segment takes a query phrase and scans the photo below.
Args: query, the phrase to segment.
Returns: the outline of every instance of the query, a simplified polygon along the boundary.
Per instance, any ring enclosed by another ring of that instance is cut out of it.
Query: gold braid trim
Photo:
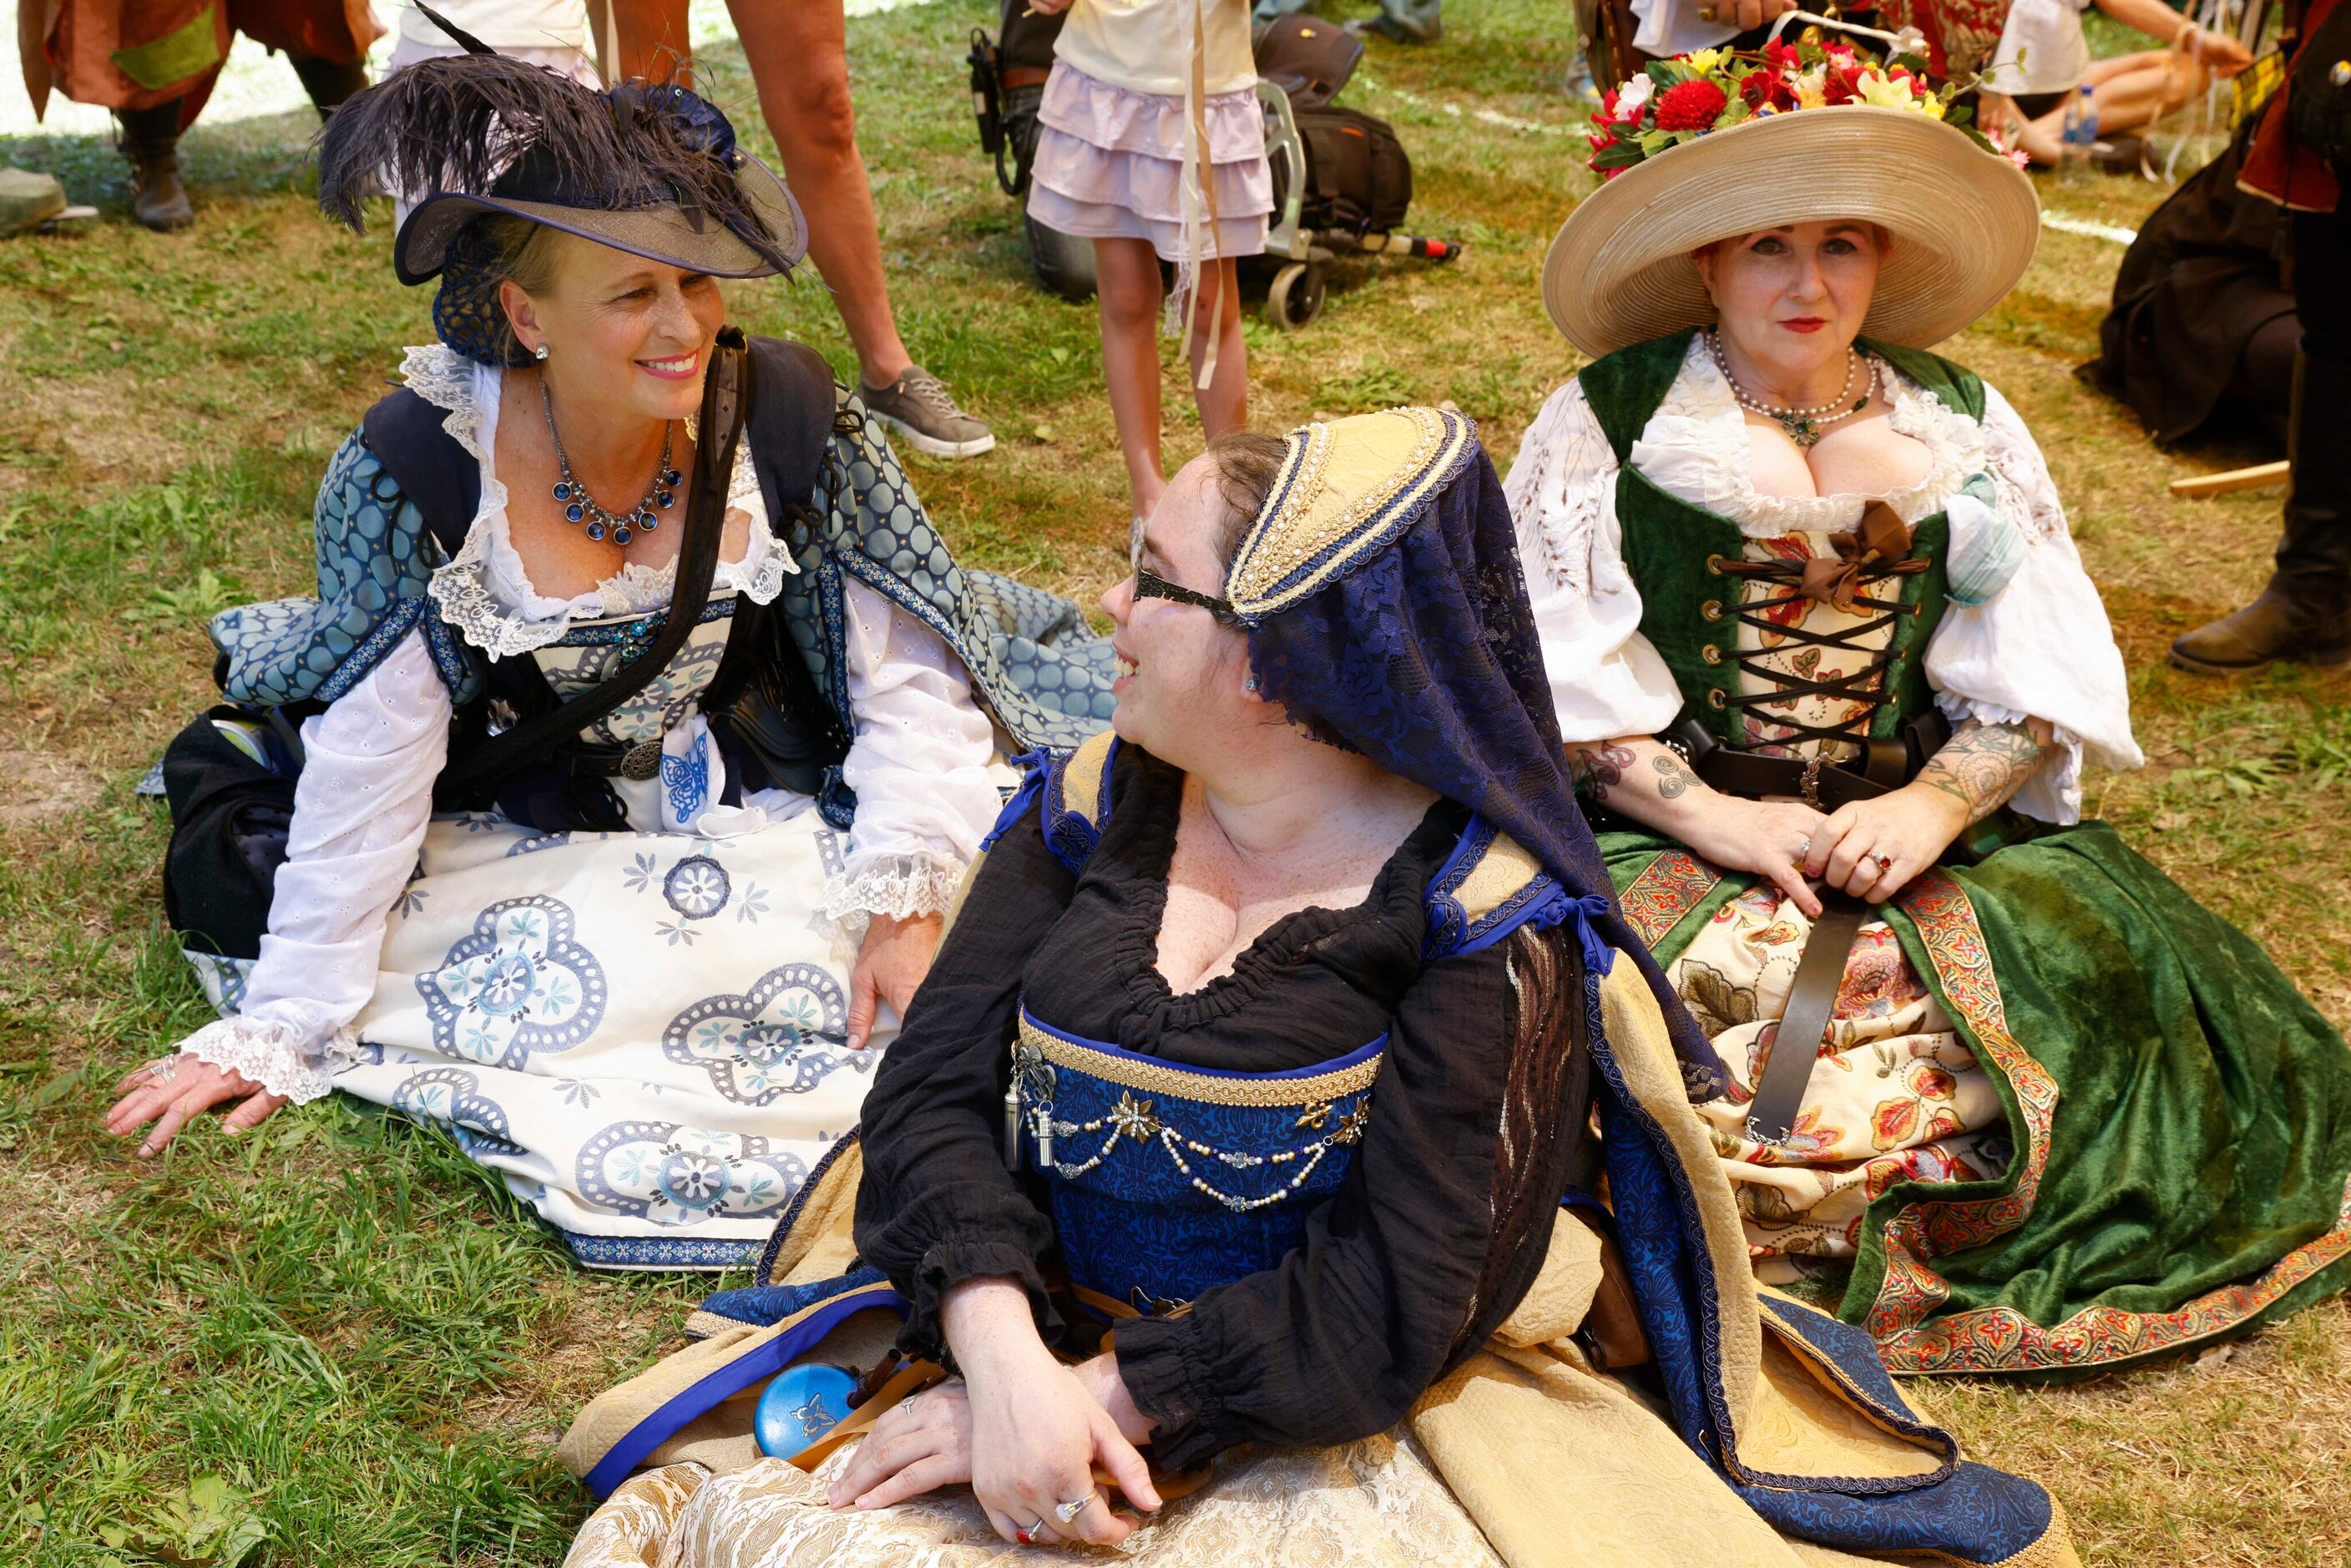
[[[1385,1052],[1345,1070],[1305,1077],[1215,1076],[1169,1064],[1137,1062],[1066,1040],[1040,1028],[1023,1012],[1019,1025],[1020,1040],[1053,1065],[1082,1072],[1128,1089],[1214,1105],[1252,1108],[1286,1108],[1304,1106],[1369,1089],[1376,1078]]]

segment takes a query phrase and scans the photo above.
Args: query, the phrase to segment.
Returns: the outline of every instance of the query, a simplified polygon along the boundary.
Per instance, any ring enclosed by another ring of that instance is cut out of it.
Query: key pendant
[[[1052,1114],[1050,1106],[1040,1106],[1034,1113],[1033,1127],[1038,1148],[1040,1169],[1050,1170],[1054,1166]]]
[[[1020,1169],[1019,1145],[1021,1113],[1020,1078],[1017,1069],[1008,1086],[1004,1100],[1005,1116],[1005,1135],[1004,1156],[1008,1169],[1016,1173]]]

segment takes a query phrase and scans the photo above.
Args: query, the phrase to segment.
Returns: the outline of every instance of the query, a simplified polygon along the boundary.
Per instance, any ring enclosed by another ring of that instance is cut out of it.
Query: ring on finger
[[[1890,872],[1895,863],[1894,857],[1879,852],[1872,857],[1881,873]]]
[[[177,1052],[155,1058],[145,1063],[138,1071],[142,1082],[152,1085],[170,1082],[175,1078],[178,1066]]]
[[[1071,1524],[1085,1509],[1097,1500],[1098,1493],[1090,1491],[1080,1498],[1058,1502],[1054,1505],[1053,1513],[1063,1525]]]
[[[1036,1531],[1042,1527],[1043,1521],[1040,1519],[1024,1526],[1015,1526],[1015,1540],[1022,1545],[1031,1545],[1038,1544]]]

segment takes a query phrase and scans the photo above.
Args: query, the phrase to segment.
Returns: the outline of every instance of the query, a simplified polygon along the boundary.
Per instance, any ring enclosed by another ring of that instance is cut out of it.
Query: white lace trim
[[[1918,482],[1879,496],[1767,496],[1755,491],[1747,428],[1729,385],[1699,338],[1694,339],[1681,371],[1636,444],[1635,459],[1643,473],[1672,494],[1734,521],[1748,538],[1770,538],[1802,532],[1843,532],[1856,527],[1869,500],[1884,499],[1908,523],[1933,515],[1972,473],[1982,470],[1983,436],[1978,425],[1879,360],[1876,361],[1882,386],[1891,394],[1889,426],[1928,447],[1929,470]]]
[[[284,1021],[233,1016],[208,1024],[180,1043],[179,1051],[214,1066],[234,1071],[298,1105],[319,1099],[331,1091],[333,1074],[360,1061],[360,1041],[349,1027],[336,1030],[317,1056],[306,1051],[300,1032]]]
[[[481,444],[483,420],[476,379],[482,369],[442,344],[408,348],[401,370],[406,385],[444,413],[444,427],[484,468],[479,508],[455,557],[434,572],[427,589],[445,622],[494,660],[522,655],[559,641],[573,621],[640,613],[664,608],[674,594],[675,560],[655,569],[632,561],[586,592],[563,601],[538,595],[507,537],[507,486],[494,476]],[[727,510],[746,513],[747,548],[741,560],[720,563],[714,574],[712,594],[737,592],[764,605],[778,597],[784,577],[799,567],[773,537],[747,443],[739,446],[729,483]]]
[[[843,872],[828,879],[822,895],[821,914],[845,929],[861,934],[871,916],[884,915],[899,920],[944,912],[951,905],[966,868],[950,862],[917,854],[877,856],[855,873]]]
[[[478,422],[474,392],[475,362],[442,343],[406,347],[400,372],[403,384],[432,404],[445,411],[442,427],[478,461],[483,455],[476,441]]]

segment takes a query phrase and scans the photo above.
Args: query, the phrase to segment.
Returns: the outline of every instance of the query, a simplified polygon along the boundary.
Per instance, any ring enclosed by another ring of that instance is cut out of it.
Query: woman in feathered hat
[[[2105,1364],[2234,1333],[2342,1285],[2351,1246],[2351,1061],[2340,1036],[2244,936],[2083,814],[2085,766],[2137,767],[2123,663],[2043,458],[2015,409],[1971,371],[1926,350],[1990,310],[2032,259],[2038,210],[2024,174],[1946,116],[1948,97],[1907,73],[1815,46],[1658,63],[1608,102],[1593,134],[1604,184],[1563,225],[1545,268],[1552,319],[1593,362],[1549,401],[1524,438],[1509,482],[1563,734],[1590,800],[1610,815],[1601,840],[1626,909],[1722,1053],[1734,1082],[1700,1111],[1740,1197],[1761,1278],[1819,1290],[1901,1370],[2049,1371]]]
[[[867,413],[810,350],[728,329],[720,279],[785,272],[802,253],[797,207],[714,106],[677,88],[593,89],[483,52],[423,63],[350,99],[322,135],[321,205],[354,226],[380,178],[415,202],[392,246],[402,281],[438,279],[435,344],[406,351],[403,389],[380,402],[330,462],[317,499],[318,598],[233,609],[214,622],[231,711],[187,731],[166,761],[177,822],[166,894],[226,1016],[130,1080],[110,1125],[158,1151],[193,1113],[227,1105],[234,1128],[334,1087],[446,1124],[595,1266],[719,1268],[745,1261],[832,1140],[851,1126],[880,1045],[926,969],[941,912],[998,807],[996,727],[1023,747],[1082,739],[1109,716],[1108,659],[1067,602],[956,566]]]
[[[1771,1565],[1814,1562],[1784,1538],[1965,1563],[2071,1564],[2063,1517],[2039,1486],[1971,1464],[1902,1405],[1864,1336],[1795,1303],[1758,1299],[1728,1185],[1688,1108],[1721,1083],[1720,1067],[1604,891],[1606,875],[1572,794],[1499,479],[1459,414],[1410,408],[1217,442],[1177,476],[1146,528],[1134,573],[1105,597],[1122,668],[1114,733],[1050,759],[1007,810],[851,1142],[780,1228],[754,1287],[714,1296],[690,1326],[707,1337],[590,1406],[559,1452],[607,1503],[572,1550],[572,1568],[994,1563],[1014,1545],[1111,1544],[1158,1564]],[[1139,1533],[1116,1500],[1158,1512]]]

